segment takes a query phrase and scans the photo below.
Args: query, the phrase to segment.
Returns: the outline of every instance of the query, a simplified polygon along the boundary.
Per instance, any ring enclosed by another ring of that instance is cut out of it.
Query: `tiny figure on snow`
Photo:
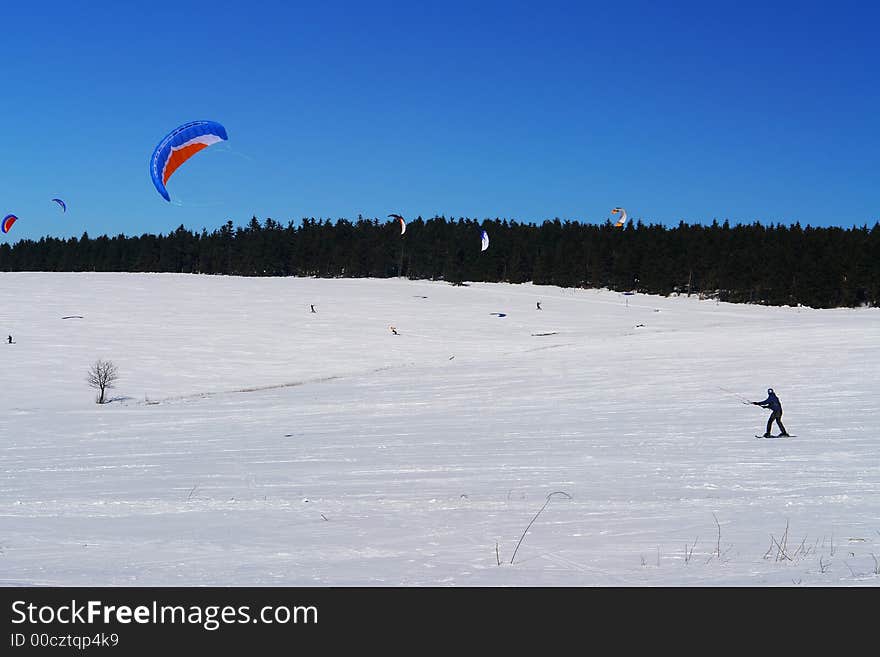
[[[541,302],[539,300],[536,304],[537,308],[536,309],[538,310],[542,310],[541,306]]]
[[[772,423],[775,421],[781,431],[780,437],[785,437],[789,436],[781,420],[783,412],[781,402],[771,387],[767,390],[768,398],[760,402],[750,402],[753,404],[771,410],[771,414],[768,420],[765,434],[763,436],[765,439],[771,437],[771,431]]]
[[[395,335],[399,335],[398,331],[397,331],[396,327],[392,326],[389,327],[394,336]]]
[[[311,313],[316,313],[316,312],[314,304],[310,304],[311,309]]]
[[[8,342],[9,344],[13,344],[13,339],[11,335],[9,335],[8,338]]]

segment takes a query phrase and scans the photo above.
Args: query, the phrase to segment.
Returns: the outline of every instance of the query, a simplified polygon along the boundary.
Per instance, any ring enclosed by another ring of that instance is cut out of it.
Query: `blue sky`
[[[538,222],[551,217],[601,223],[616,204],[647,222],[755,221],[849,226],[875,223],[880,217],[878,146],[880,58],[876,32],[880,11],[874,3],[442,2],[295,3],[254,1],[211,6],[201,2],[51,2],[4,5],[4,55],[0,63],[0,214],[15,213],[20,219],[4,242],[26,237],[166,232],[180,226],[212,230],[229,219],[241,225],[253,215],[285,222],[308,216],[330,218],[385,215],[498,217]],[[169,180],[170,205],[152,187],[147,164],[155,144],[175,126],[193,119],[213,119],[225,125],[230,140],[194,156]],[[68,201],[66,216],[49,200],[57,195]]]

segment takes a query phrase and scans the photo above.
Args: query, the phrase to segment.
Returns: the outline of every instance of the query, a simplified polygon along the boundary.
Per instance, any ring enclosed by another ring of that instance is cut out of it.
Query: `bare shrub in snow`
[[[105,403],[105,398],[106,390],[113,387],[114,382],[118,379],[118,369],[112,361],[107,361],[99,359],[93,364],[89,370],[86,380],[89,386],[99,391],[99,393],[96,403],[101,404]]]

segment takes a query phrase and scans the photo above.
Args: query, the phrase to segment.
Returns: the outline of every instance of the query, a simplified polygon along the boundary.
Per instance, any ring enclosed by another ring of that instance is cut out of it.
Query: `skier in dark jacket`
[[[763,437],[767,438],[771,436],[771,429],[773,421],[775,420],[781,431],[780,436],[783,437],[789,436],[781,420],[783,412],[781,403],[779,399],[772,388],[768,388],[768,398],[760,402],[752,402],[752,404],[771,409],[771,415],[767,423],[766,431]]]

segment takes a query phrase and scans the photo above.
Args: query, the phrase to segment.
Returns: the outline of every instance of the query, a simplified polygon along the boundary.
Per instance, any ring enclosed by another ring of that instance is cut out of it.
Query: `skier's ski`
[[[795,435],[783,435],[779,434],[781,435],[773,435],[769,436],[759,435],[755,435],[755,438],[789,438],[798,437]]]

